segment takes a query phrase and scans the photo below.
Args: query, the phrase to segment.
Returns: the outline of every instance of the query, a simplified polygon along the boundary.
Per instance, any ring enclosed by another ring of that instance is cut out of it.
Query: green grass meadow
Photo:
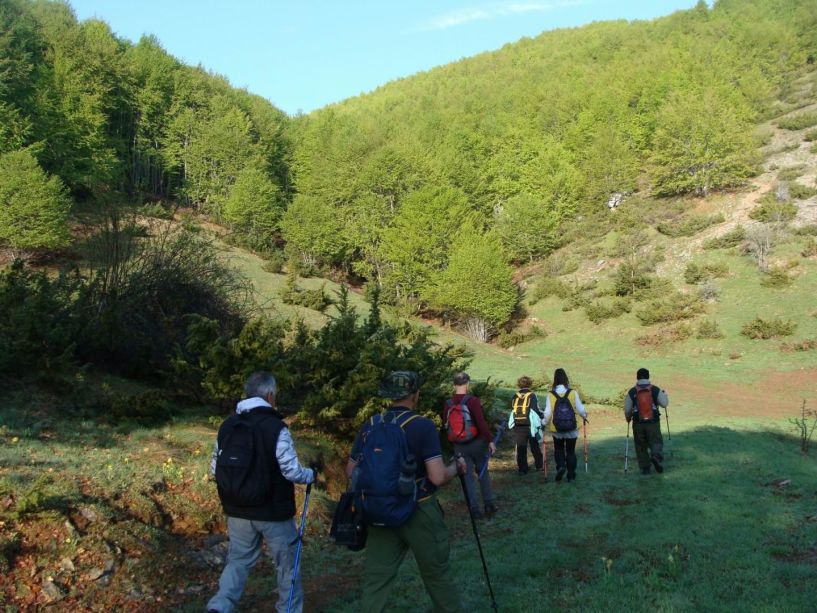
[[[817,509],[815,497],[817,466],[813,457],[803,457],[784,424],[738,419],[706,424],[676,423],[671,443],[665,433],[666,473],[640,475],[630,439],[630,473],[624,474],[625,424],[591,435],[589,473],[584,474],[581,441],[578,446],[579,474],[575,483],[544,482],[542,474],[516,475],[512,448],[506,439],[491,469],[501,513],[478,525],[499,610],[642,611],[810,611],[817,597]],[[441,496],[451,536],[453,573],[466,611],[491,611],[481,564],[459,484],[452,481]],[[307,550],[304,569],[321,599],[343,590],[320,610],[356,612],[360,584],[350,582],[362,574],[362,556],[320,545]],[[427,611],[432,607],[410,554],[400,570],[391,605],[395,611]]]

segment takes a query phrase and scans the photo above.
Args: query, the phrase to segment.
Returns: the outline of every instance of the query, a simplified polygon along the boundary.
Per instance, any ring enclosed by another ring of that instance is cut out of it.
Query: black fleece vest
[[[248,420],[260,429],[262,447],[256,451],[264,454],[266,460],[263,464],[269,472],[271,486],[269,496],[263,504],[252,507],[241,507],[226,503],[221,500],[223,510],[228,516],[259,521],[282,521],[292,518],[295,514],[294,485],[283,477],[276,455],[276,448],[279,436],[285,425],[280,414],[273,409],[264,407],[259,407],[247,412],[230,416],[221,426],[217,437],[219,449],[222,449],[225,433],[229,428],[232,420]]]

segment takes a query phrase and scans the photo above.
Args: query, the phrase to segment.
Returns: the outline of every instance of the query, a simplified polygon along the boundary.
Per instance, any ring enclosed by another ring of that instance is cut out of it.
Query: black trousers
[[[535,437],[530,436],[530,426],[517,426],[513,428],[513,434],[516,446],[516,455],[518,470],[521,473],[527,473],[529,469],[527,455],[527,448],[530,447],[537,471],[542,470],[543,466],[543,458],[539,444]]]
[[[576,473],[577,459],[575,450],[578,439],[568,438],[557,438],[553,437],[554,447],[554,454],[557,471],[566,467],[568,479],[573,479]]]

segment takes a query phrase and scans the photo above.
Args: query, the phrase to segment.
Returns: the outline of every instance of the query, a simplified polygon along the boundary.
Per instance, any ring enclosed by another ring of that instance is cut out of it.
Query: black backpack
[[[552,422],[557,432],[571,432],[577,429],[576,415],[573,407],[570,401],[569,396],[571,390],[567,389],[563,396],[559,396],[554,390],[552,393],[556,400],[553,410]]]
[[[264,433],[260,425],[272,415],[264,415],[259,419],[255,419],[249,414],[233,415],[223,424],[216,463],[215,478],[219,496],[222,502],[232,506],[243,507],[257,507],[267,503],[272,492],[272,480],[263,439]]]

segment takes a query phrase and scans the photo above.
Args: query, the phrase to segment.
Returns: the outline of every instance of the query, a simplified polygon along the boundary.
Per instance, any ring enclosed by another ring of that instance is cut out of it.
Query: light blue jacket
[[[542,422],[537,412],[532,409],[529,414],[530,428],[530,436],[540,441],[542,440]],[[514,414],[512,409],[509,414],[508,424],[507,426],[510,431],[514,426]]]

